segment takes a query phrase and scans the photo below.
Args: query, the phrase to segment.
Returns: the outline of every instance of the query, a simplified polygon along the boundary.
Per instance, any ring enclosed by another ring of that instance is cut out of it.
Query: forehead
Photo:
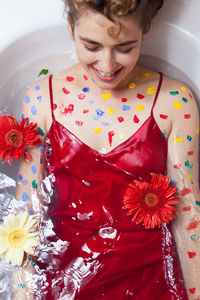
[[[124,38],[137,38],[139,34],[141,34],[142,30],[140,26],[139,18],[138,16],[128,15],[130,16],[115,17],[116,24],[100,13],[95,12],[88,9],[82,12],[78,20],[75,25],[75,30],[80,34],[91,38],[95,37],[97,39],[102,35],[106,38],[111,38],[107,31],[112,31],[114,32],[119,30],[119,23],[121,27],[119,35],[111,39],[118,41],[124,40]]]

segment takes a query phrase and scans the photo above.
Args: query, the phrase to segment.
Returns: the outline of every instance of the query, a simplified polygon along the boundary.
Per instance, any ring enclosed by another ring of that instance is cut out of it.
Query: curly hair
[[[76,21],[77,21],[80,15],[82,8],[88,8],[93,10],[104,15],[108,18],[115,23],[115,17],[131,15],[138,15],[140,18],[140,25],[144,33],[148,30],[148,26],[156,15],[160,8],[163,6],[164,0],[63,0],[65,5],[65,9],[68,15],[69,21],[73,29]]]

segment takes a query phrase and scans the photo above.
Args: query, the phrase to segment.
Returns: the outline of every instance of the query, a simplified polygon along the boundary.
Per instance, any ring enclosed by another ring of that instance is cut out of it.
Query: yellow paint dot
[[[136,76],[135,80],[136,79],[138,82],[140,80],[139,76]]]
[[[122,139],[126,136],[126,132],[120,132],[119,135],[120,139]]]
[[[102,95],[102,99],[105,100],[109,99],[112,95],[111,93],[107,93]]]
[[[197,130],[197,134],[199,134],[199,127]]]
[[[94,131],[97,133],[101,132],[102,129],[100,127],[96,127],[95,129],[94,127]]]
[[[176,101],[178,102],[174,102],[174,108],[179,109],[181,108],[182,104],[183,103]]]
[[[128,84],[128,80],[127,79],[124,83],[126,86]]]
[[[181,89],[183,92],[187,91],[187,88],[183,87],[181,87]]]
[[[151,77],[153,75],[150,73],[145,73],[144,76],[147,77]]]
[[[136,108],[137,111],[140,111],[144,109],[144,106],[142,105],[138,105]]]
[[[183,138],[177,137],[178,138],[174,138],[174,142],[177,143],[183,142]]]
[[[123,79],[122,77],[122,81],[125,81],[126,80],[125,76]]]
[[[129,88],[135,88],[136,84],[134,83],[130,83],[129,86]]]
[[[108,114],[113,114],[115,110],[112,108],[110,108],[106,111],[108,111]]]
[[[149,87],[147,90],[147,94],[152,95],[155,93],[156,89],[156,87]]]
[[[192,179],[192,175],[188,174],[186,176],[188,180],[191,180]]]

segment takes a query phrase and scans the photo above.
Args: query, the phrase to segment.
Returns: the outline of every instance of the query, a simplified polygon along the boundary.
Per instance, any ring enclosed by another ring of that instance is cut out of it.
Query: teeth
[[[105,73],[99,70],[98,71],[102,76],[107,77],[111,77],[114,73],[115,75],[116,71],[108,74],[109,73]]]

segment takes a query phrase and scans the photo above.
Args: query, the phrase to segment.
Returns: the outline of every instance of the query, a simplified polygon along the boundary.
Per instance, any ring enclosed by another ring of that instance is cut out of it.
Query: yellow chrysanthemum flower
[[[0,257],[11,263],[11,264],[21,266],[23,261],[24,256],[24,252],[33,255],[34,253],[34,249],[38,244],[36,237],[38,233],[29,231],[36,225],[37,221],[31,216],[26,212],[21,212],[17,215],[10,214],[4,218],[4,223],[0,227]]]

